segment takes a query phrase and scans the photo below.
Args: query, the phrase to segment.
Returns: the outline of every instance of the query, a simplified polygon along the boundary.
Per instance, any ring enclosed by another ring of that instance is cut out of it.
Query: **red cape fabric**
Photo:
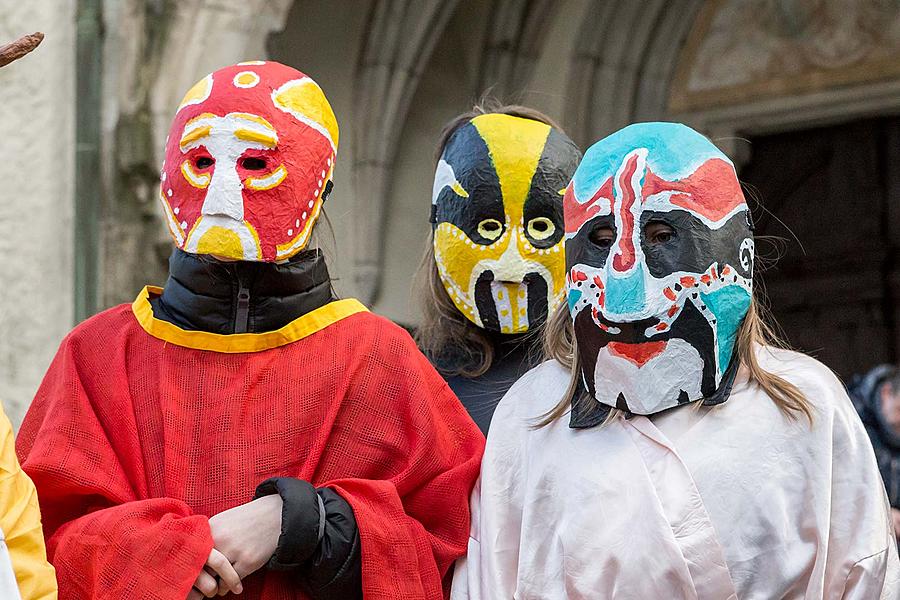
[[[63,342],[21,427],[16,447],[24,468],[38,489],[50,559],[57,569],[61,599],[184,599],[213,547],[207,517],[251,500],[256,485],[271,476],[291,476],[336,489],[352,506],[360,529],[364,594],[367,599],[442,598],[442,581],[453,561],[466,551],[469,529],[469,494],[477,477],[484,441],[452,392],[419,352],[406,331],[371,313],[356,313],[292,344],[254,353],[230,354],[190,349],[152,337],[140,327],[128,305],[104,312],[76,328]],[[303,598],[288,574],[262,570],[246,578],[243,599],[280,600]]]

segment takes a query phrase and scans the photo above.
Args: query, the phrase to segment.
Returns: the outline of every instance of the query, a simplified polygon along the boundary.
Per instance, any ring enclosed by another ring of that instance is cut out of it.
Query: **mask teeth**
[[[616,335],[621,333],[621,329],[617,327],[607,325],[601,322],[600,319],[599,313],[596,307],[592,306],[591,309],[592,314],[595,325],[603,331],[612,335]],[[602,302],[602,296],[601,299]]]

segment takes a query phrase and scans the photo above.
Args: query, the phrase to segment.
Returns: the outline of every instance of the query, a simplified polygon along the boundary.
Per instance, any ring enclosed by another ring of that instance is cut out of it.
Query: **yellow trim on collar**
[[[132,310],[141,327],[150,335],[164,341],[188,348],[226,353],[244,353],[261,351],[285,345],[304,338],[354,314],[369,311],[362,303],[355,299],[346,299],[333,301],[299,317],[277,330],[265,333],[219,334],[200,331],[188,331],[168,322],[155,318],[149,300],[150,294],[162,294],[162,288],[151,286],[145,286],[132,305]]]

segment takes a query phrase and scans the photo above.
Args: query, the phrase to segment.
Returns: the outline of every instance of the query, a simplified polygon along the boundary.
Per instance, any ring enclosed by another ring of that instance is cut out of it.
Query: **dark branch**
[[[24,56],[33,50],[41,43],[44,38],[44,33],[37,32],[33,34],[25,36],[14,42],[4,46],[0,47],[0,68]]]

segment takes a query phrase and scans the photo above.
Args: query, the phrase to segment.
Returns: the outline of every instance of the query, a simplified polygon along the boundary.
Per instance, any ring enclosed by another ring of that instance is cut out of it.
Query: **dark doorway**
[[[897,249],[900,245],[900,118],[878,118],[825,128],[751,138],[752,158],[741,171],[741,179],[753,189],[749,197],[758,236],[775,236],[785,240],[779,249],[762,239],[756,249],[763,257],[781,254],[775,265],[759,271],[774,314],[792,347],[810,353],[845,378],[884,362],[897,362],[899,315],[895,301],[900,295]],[[755,190],[759,204],[752,199]]]

